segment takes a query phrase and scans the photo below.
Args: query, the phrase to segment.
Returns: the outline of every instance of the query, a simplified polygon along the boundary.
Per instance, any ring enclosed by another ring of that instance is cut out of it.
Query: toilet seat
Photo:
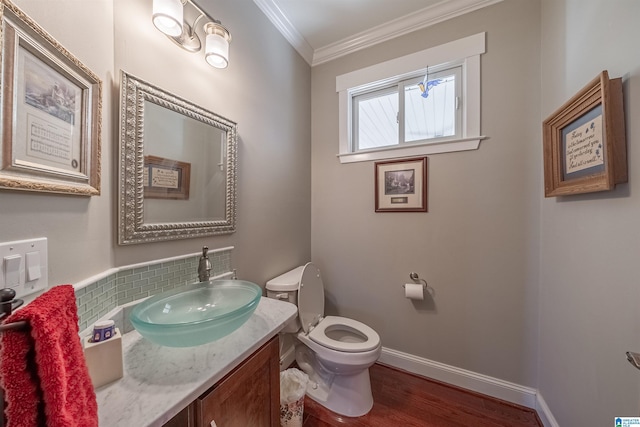
[[[314,342],[324,347],[341,352],[352,353],[371,351],[380,345],[379,335],[370,327],[362,323],[352,319],[336,316],[330,316],[324,317],[324,288],[319,269],[311,263],[307,263],[302,271],[298,292],[298,310],[302,328],[305,334]]]
[[[303,268],[298,287],[298,309],[299,317],[303,331],[307,334],[321,321],[324,315],[324,288],[319,269],[309,261]]]
[[[331,349],[339,351],[353,353],[371,351],[380,345],[380,339],[378,334],[370,327],[358,321],[347,318],[335,316],[327,316],[318,323],[311,331],[308,335],[310,339],[318,344]],[[345,340],[339,340],[331,338],[328,334],[336,331],[349,333]],[[352,339],[362,339],[362,341],[352,341]]]

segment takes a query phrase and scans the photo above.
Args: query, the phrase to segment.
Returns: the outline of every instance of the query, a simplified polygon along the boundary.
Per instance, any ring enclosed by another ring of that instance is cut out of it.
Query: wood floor
[[[304,418],[303,427],[336,427],[340,426],[361,427],[490,427],[498,426],[511,427],[543,427],[534,409],[523,407],[436,381],[431,380],[375,363],[370,369],[371,382],[374,401],[373,409],[365,416],[358,418],[342,417],[328,410],[309,398],[305,397]]]

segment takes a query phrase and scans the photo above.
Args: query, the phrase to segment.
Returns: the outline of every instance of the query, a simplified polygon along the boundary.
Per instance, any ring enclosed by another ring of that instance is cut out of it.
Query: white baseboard
[[[441,363],[391,349],[383,347],[379,362],[385,364],[453,385],[500,399],[516,404],[528,407],[536,410],[545,427],[559,427],[541,395],[535,389]]]
[[[538,391],[536,402],[536,410],[542,422],[545,427],[559,427],[559,424],[558,424],[542,396]]]

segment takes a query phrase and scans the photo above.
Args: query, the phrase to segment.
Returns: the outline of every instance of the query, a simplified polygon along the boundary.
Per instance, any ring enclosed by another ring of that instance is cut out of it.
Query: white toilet
[[[379,335],[371,328],[360,322],[348,318],[333,316],[324,317],[324,289],[319,269],[311,262],[268,281],[266,285],[268,297],[292,302],[298,306],[298,317],[287,326],[281,335],[280,360],[281,370],[287,368],[293,361],[294,356],[298,365],[310,378],[307,395],[325,407],[336,413],[351,417],[363,416],[370,411],[373,405],[369,374],[369,367],[377,361],[381,352],[381,343]]]

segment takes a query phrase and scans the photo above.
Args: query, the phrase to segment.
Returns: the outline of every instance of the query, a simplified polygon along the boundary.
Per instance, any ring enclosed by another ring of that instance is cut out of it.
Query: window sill
[[[474,150],[478,149],[481,141],[487,138],[486,136],[476,136],[478,137],[465,138],[445,141],[438,143],[432,143],[414,144],[374,149],[352,153],[342,153],[337,155],[341,163],[349,163],[389,159],[395,158],[417,156],[463,151]]]

